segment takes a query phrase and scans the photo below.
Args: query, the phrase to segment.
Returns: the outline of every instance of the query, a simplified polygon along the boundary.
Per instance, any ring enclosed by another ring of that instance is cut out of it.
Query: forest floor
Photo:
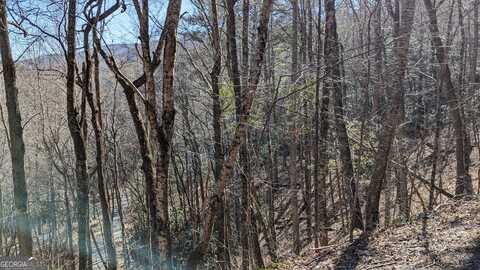
[[[349,241],[348,236],[333,243],[329,246],[316,249],[311,246],[307,247],[301,255],[296,257],[285,259],[281,262],[274,265],[268,269],[291,270],[318,269],[440,269],[480,269],[480,196],[467,201],[446,201],[436,207],[429,215],[421,214],[415,216],[409,224],[398,225],[377,231],[367,239],[361,236],[354,236],[353,241]]]

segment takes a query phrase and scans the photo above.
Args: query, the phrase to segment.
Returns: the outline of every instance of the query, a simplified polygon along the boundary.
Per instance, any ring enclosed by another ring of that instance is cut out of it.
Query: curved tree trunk
[[[431,1],[432,0],[424,0],[424,4],[426,8],[430,22],[429,26],[432,38],[432,43],[436,50],[435,54],[440,67],[439,74],[442,81],[443,90],[447,96],[450,116],[454,124],[454,129],[456,148],[456,180],[455,195],[459,196],[464,195],[470,195],[473,191],[471,179],[467,174],[465,163],[465,128],[462,110],[463,110],[460,94],[456,92],[454,85],[452,81],[450,68],[448,63],[448,59],[446,50],[441,39],[437,20],[436,9]]]
[[[233,171],[236,159],[245,136],[247,135],[246,131],[252,105],[260,78],[261,71],[264,60],[266,46],[268,33],[268,26],[273,4],[273,0],[265,0],[263,3],[258,30],[255,55],[255,60],[250,71],[247,90],[244,97],[243,109],[238,124],[235,129],[232,141],[229,148],[227,157],[223,163],[220,172],[216,189],[215,194],[210,197],[209,206],[209,210],[205,219],[207,221],[204,227],[203,237],[200,243],[193,251],[190,255],[187,261],[186,269],[195,269],[203,256],[208,245],[213,226],[213,220],[218,212],[217,208],[220,192],[225,189],[226,181],[231,175]],[[229,16],[229,19],[233,18]]]
[[[402,0],[401,11],[398,4],[395,10],[391,7],[387,7],[390,11],[391,15],[394,20],[394,34],[395,38],[394,55],[395,60],[394,64],[396,67],[392,92],[389,97],[391,101],[391,105],[389,109],[385,114],[384,124],[377,137],[379,141],[374,159],[374,168],[371,181],[368,187],[367,196],[367,202],[365,210],[365,226],[367,231],[371,231],[375,229],[379,222],[379,211],[380,197],[386,175],[386,171],[390,152],[398,123],[399,116],[401,112],[402,100],[402,85],[404,78],[408,61],[408,54],[410,42],[410,38],[415,10],[415,0]]]

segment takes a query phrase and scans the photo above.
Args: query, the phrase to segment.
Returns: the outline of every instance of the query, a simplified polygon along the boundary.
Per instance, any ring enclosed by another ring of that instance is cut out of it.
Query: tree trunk
[[[424,4],[426,8],[430,22],[429,26],[432,38],[432,42],[436,50],[435,55],[440,66],[439,71],[441,80],[442,80],[443,90],[448,100],[450,116],[454,124],[454,128],[456,147],[456,180],[455,193],[457,196],[468,195],[472,194],[473,190],[471,180],[467,175],[465,167],[465,151],[464,147],[465,133],[465,129],[462,114],[462,109],[463,107],[460,98],[460,94],[456,92],[452,81],[450,68],[448,63],[448,59],[446,49],[443,45],[440,35],[437,21],[436,10],[431,1],[432,0],[424,0]]]
[[[374,12],[374,22],[375,44],[375,57],[374,55],[375,63],[375,74],[376,72],[375,80],[375,92],[373,96],[373,112],[375,116],[380,116],[383,112],[381,105],[382,97],[385,93],[385,88],[383,72],[384,57],[383,56],[384,44],[384,40],[382,28],[382,0],[377,0],[376,6]]]
[[[325,61],[329,61],[326,64],[326,80],[332,81],[328,85],[334,93],[334,107],[336,131],[343,173],[345,184],[345,191],[349,205],[351,230],[356,228],[363,229],[363,222],[362,215],[355,176],[354,174],[352,158],[345,120],[343,105],[343,88],[341,84],[341,77],[340,62],[343,66],[343,58],[340,54],[340,44],[338,38],[334,3],[329,5],[325,5],[326,20],[325,29]]]
[[[89,189],[86,159],[85,139],[82,131],[80,121],[77,117],[78,113],[76,109],[75,98],[75,73],[76,65],[75,61],[76,49],[76,16],[77,4],[76,0],[68,0],[68,7],[67,32],[66,38],[67,42],[67,52],[66,56],[67,68],[66,80],[67,100],[67,106],[68,126],[73,142],[75,157],[76,161],[75,165],[75,169],[77,181],[77,198],[78,226],[79,270],[81,270],[89,268],[89,251],[88,247],[89,243]]]
[[[389,97],[391,101],[391,105],[384,118],[384,124],[377,137],[379,141],[374,159],[374,167],[371,181],[368,188],[367,195],[367,202],[365,212],[365,225],[367,231],[373,231],[379,223],[379,207],[381,191],[384,183],[389,156],[402,106],[402,85],[408,60],[408,53],[410,41],[410,37],[413,21],[415,9],[415,0],[403,0],[400,11],[398,5],[395,11],[391,10],[391,14],[394,19],[394,35],[395,39],[394,54],[396,68],[395,73],[392,92]]]
[[[243,114],[241,114],[238,124],[234,132],[233,138],[229,148],[226,160],[223,162],[217,186],[216,193],[210,197],[209,210],[206,216],[207,225],[213,220],[218,212],[216,210],[220,192],[225,189],[226,180],[231,176],[238,153],[246,135],[246,130],[254,97],[256,92],[264,59],[268,33],[268,26],[273,4],[273,0],[265,0],[263,3],[258,30],[257,40],[256,44],[255,61],[250,71],[247,90],[245,94],[243,106]],[[203,248],[199,245],[207,246],[210,239],[209,235],[212,231],[207,229],[214,226],[205,226],[204,234],[204,238],[188,258],[196,257],[194,253]],[[230,13],[227,19],[230,26],[232,22],[230,20],[235,18],[234,13],[233,5],[227,1],[227,11]],[[187,262],[187,269],[195,269],[198,260],[189,260]],[[233,34],[233,42],[235,37]],[[231,58],[235,56],[230,55]]]
[[[439,90],[440,90],[441,86],[438,86],[437,88],[435,116],[435,122],[434,137],[432,157],[432,166],[430,180],[429,202],[428,206],[428,210],[432,211],[435,203],[434,188],[436,180],[438,163],[440,138],[442,125],[441,103],[440,99],[441,94]]]
[[[211,28],[212,38],[212,46],[215,52],[214,55],[214,64],[210,75],[212,83],[213,116],[214,146],[215,165],[214,176],[217,184],[219,183],[219,179],[224,157],[222,135],[221,121],[222,117],[220,93],[219,77],[221,73],[221,67],[222,63],[220,41],[220,35],[218,21],[217,3],[216,0],[210,0],[211,7],[212,29]],[[216,253],[220,270],[225,270],[229,268],[228,253],[228,247],[225,232],[225,190],[219,190],[219,199],[216,222],[216,228],[218,241]]]
[[[249,229],[250,219],[248,198],[249,186],[249,175],[247,147],[247,135],[241,140],[243,140],[240,150],[240,160],[242,171],[240,174],[241,180],[241,202],[242,200],[241,211],[240,240],[242,248],[241,254],[241,269],[245,270],[249,270]],[[236,119],[238,124],[244,112],[242,112],[243,106],[242,101],[246,94],[242,90],[242,83],[240,74],[236,36],[235,15],[235,1],[231,0],[226,0],[227,12],[227,29],[228,49],[230,57],[230,66],[231,72],[230,74],[233,85],[235,96]],[[248,71],[248,58],[249,54],[248,47],[248,18],[249,4],[248,0],[243,0],[242,49],[242,63],[243,87],[247,90],[248,81],[247,77]],[[246,133],[248,135],[248,127],[245,127]]]
[[[174,90],[173,83],[177,41],[176,37],[180,14],[182,0],[174,0],[169,2],[166,18],[165,27],[165,40],[163,62],[162,107],[161,124],[157,124],[157,138],[160,151],[159,156],[160,162],[160,166],[157,170],[157,181],[155,189],[157,196],[158,211],[157,215],[159,228],[158,231],[160,238],[159,248],[163,257],[167,263],[162,265],[162,269],[170,269],[171,252],[171,240],[169,224],[168,205],[169,173],[168,175],[171,153],[171,145],[173,138],[173,132],[175,115],[174,100]]]
[[[20,253],[25,256],[32,256],[32,247],[33,249],[31,230],[28,212],[28,196],[26,183],[24,163],[25,147],[23,137],[23,130],[21,116],[18,101],[18,89],[16,85],[16,71],[11,49],[8,28],[6,0],[0,0],[0,48],[2,64],[6,99],[6,103],[8,114],[8,128],[10,141],[9,144],[12,166],[12,173],[14,194],[14,200],[16,223],[15,223],[18,241],[20,246]]]
[[[117,268],[116,252],[112,232],[111,216],[106,193],[106,187],[104,173],[104,159],[105,153],[104,144],[103,125],[100,96],[100,87],[99,66],[98,55],[94,49],[93,60],[94,58],[94,73],[95,99],[90,87],[91,84],[86,85],[87,89],[86,94],[87,100],[89,104],[91,112],[91,121],[94,132],[96,149],[97,177],[97,183],[100,201],[102,216],[103,233],[105,244],[107,262],[107,269],[112,270]],[[86,45],[84,47],[85,59],[90,57],[90,47]],[[94,38],[98,38],[96,32],[93,32]],[[88,41],[88,37],[85,37],[86,41],[84,44],[89,44]],[[88,31],[84,35],[89,36]],[[90,62],[89,58],[86,62]]]
[[[268,212],[267,224],[270,235],[270,241],[268,244],[269,251],[271,259],[274,263],[277,259],[277,249],[275,223],[275,195],[278,176],[278,154],[276,146],[273,143],[272,133],[276,132],[277,120],[277,110],[275,96],[275,70],[273,65],[274,55],[273,47],[269,39],[268,46],[267,65],[268,73],[264,75],[268,81],[268,85],[270,89],[270,101],[272,105],[271,109],[273,116],[273,129],[269,120],[267,123],[267,129],[268,153],[266,165],[267,173],[269,177],[270,181],[267,185],[266,197]]]
[[[308,241],[312,241],[313,233],[312,220],[311,193],[312,189],[311,180],[311,173],[310,169],[311,161],[311,132],[309,126],[311,123],[311,119],[306,117],[304,122],[305,134],[303,140],[304,152],[303,150],[304,164],[304,197],[306,217],[307,237]],[[309,115],[309,103],[306,98],[304,101],[304,111],[305,115]]]
[[[328,160],[327,155],[327,147],[328,126],[329,128],[328,120],[329,94],[329,89],[323,86],[321,101],[320,98],[320,90],[321,76],[320,72],[321,68],[321,60],[322,48],[321,35],[322,37],[321,23],[317,23],[317,33],[318,37],[317,44],[317,61],[315,99],[315,122],[314,173],[315,213],[315,246],[318,247],[320,245],[324,246],[328,244],[328,236],[326,227],[328,223],[327,218],[326,180],[327,172],[326,164]],[[318,18],[321,18],[321,0],[319,0]]]
[[[132,82],[122,73],[116,63],[114,58],[103,50],[99,40],[95,41],[95,46],[122,87],[124,91],[139,143],[142,160],[142,168],[145,178],[147,203],[151,233],[152,259],[152,267],[163,269],[170,267],[171,261],[171,246],[168,210],[168,173],[175,112],[173,94],[173,78],[176,48],[176,34],[181,8],[181,0],[169,0],[164,27],[156,49],[150,58],[150,39],[148,33],[149,29],[148,0],[143,0],[142,5],[136,0],[134,4],[140,24],[140,37],[142,48],[142,58],[144,74]],[[163,46],[163,64],[162,107],[161,124],[157,122],[158,114],[154,100],[155,92],[155,82],[153,76],[154,71],[161,63],[161,53]],[[146,107],[148,123],[156,137],[155,143],[150,141],[138,106],[136,102],[136,95],[140,96]],[[104,20],[118,8],[121,1],[117,1],[115,5],[105,11],[100,17]],[[137,88],[145,84],[149,98],[145,99]],[[158,148],[158,154],[155,161],[155,170],[153,152]]]
[[[299,255],[301,250],[300,233],[299,207],[298,204],[298,175],[297,170],[298,156],[299,131],[296,124],[297,120],[295,109],[297,108],[297,96],[294,92],[292,99],[292,107],[294,112],[290,112],[290,125],[289,130],[291,138],[291,142],[289,144],[289,164],[288,168],[290,183],[289,187],[291,195],[291,218],[293,225],[292,233],[293,253]],[[299,11],[298,0],[292,0],[292,25],[291,54],[292,63],[291,66],[291,80],[290,85],[293,92],[297,90],[295,88],[298,77],[298,52],[297,48],[298,46],[299,16]]]
[[[252,233],[251,231],[253,226],[250,208],[250,182],[252,177],[251,172],[248,148],[249,128],[247,127],[246,135],[242,144],[239,155],[241,170],[240,174],[241,206],[241,221],[239,234],[242,248],[242,256],[241,269],[248,270],[250,262],[250,249],[253,244]],[[249,0],[242,0],[242,30],[241,43],[242,47],[241,68],[241,87],[236,88],[241,92],[235,94],[236,99],[235,104],[241,108],[236,110],[242,115],[242,106],[245,90],[248,86],[249,58],[249,19],[250,5]],[[239,120],[241,115],[236,115],[237,123]]]

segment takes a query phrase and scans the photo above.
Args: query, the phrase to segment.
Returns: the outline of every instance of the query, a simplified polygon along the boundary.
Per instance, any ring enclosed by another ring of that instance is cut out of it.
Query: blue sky
[[[117,12],[114,17],[108,25],[109,32],[107,38],[108,43],[131,42],[135,42],[138,35],[137,26],[137,22],[135,12],[133,6],[129,5],[126,12],[122,14]],[[155,16],[159,20],[161,24],[163,24],[165,16],[168,3],[166,0],[162,1],[150,1],[151,9],[151,16]],[[182,9],[181,14],[185,12],[189,13],[193,12],[195,7],[192,4],[190,0],[182,0]],[[151,27],[154,26],[154,22],[151,20]],[[131,4],[130,1],[127,0],[127,4]]]
[[[116,12],[109,20],[104,38],[106,42],[111,44],[120,43],[133,43],[137,41],[138,31],[138,25],[134,8],[131,0],[126,0],[127,5],[127,9],[124,13]],[[13,49],[14,57],[30,58],[36,56],[28,53],[22,55],[32,40],[21,35],[11,34],[11,42]],[[152,29],[158,29],[155,25],[155,20],[158,20],[158,23],[163,24],[164,22],[168,0],[162,1],[150,1],[151,25]],[[182,0],[182,9],[181,13],[190,13],[194,12],[194,7],[190,0]],[[51,53],[53,51],[47,52],[45,51],[53,49],[49,48],[49,44],[45,43],[37,54]],[[33,1],[34,4],[42,5],[40,1]],[[80,18],[78,24],[81,24]],[[155,33],[151,35],[155,37]],[[9,28],[13,31],[12,27]]]

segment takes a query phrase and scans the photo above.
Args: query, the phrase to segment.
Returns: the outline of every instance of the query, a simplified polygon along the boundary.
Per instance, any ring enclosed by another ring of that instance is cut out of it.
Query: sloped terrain
[[[341,239],[330,246],[316,249],[312,247],[306,248],[304,253],[299,257],[287,259],[273,266],[273,269],[292,270],[315,269],[480,269],[480,197],[465,201],[447,201],[439,205],[428,216],[421,214],[415,217],[410,224],[401,225],[378,231],[367,239],[356,235],[351,243],[348,238]]]

